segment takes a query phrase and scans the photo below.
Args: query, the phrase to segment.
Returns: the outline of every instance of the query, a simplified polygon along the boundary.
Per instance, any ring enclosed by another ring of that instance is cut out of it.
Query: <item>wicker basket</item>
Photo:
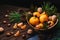
[[[28,20],[30,20],[27,18],[31,15],[29,13],[27,16],[26,14],[26,19],[28,24],[35,30],[37,29],[32,25],[30,24]],[[38,29],[41,30],[45,30],[50,29],[54,27],[55,27],[58,22],[58,19],[57,19],[54,25],[45,29]]]

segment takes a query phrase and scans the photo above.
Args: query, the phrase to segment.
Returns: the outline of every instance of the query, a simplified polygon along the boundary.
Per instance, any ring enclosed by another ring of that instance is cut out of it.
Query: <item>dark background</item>
[[[35,5],[40,6],[40,4],[44,1],[48,1],[55,5],[57,8],[59,13],[60,11],[60,0],[0,0],[0,5],[1,5],[5,4],[18,6],[27,7],[29,8],[32,3]]]

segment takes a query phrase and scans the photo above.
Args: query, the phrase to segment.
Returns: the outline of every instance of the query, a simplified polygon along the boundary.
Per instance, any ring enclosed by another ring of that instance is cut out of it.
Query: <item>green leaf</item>
[[[57,9],[53,4],[52,6],[49,2],[45,3],[44,1],[44,5],[42,5],[43,12],[44,11],[46,11],[48,15],[52,15],[56,13]]]
[[[15,12],[11,12],[9,15],[10,22],[20,22],[21,20],[20,21],[21,14],[18,14],[20,13],[13,11]]]

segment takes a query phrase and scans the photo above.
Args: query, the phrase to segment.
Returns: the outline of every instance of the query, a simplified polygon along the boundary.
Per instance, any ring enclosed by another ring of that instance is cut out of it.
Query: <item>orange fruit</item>
[[[48,18],[47,13],[46,15],[44,11],[43,14],[41,14],[39,19],[41,23],[45,23],[43,22],[48,21]]]
[[[29,19],[29,23],[33,25],[37,25],[39,23],[39,19],[36,17],[32,17]]]
[[[34,12],[33,15],[34,16],[40,17],[40,13],[38,12]]]

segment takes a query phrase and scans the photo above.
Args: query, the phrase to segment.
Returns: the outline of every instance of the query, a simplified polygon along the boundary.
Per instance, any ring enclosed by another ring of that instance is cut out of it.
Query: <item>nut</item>
[[[13,27],[13,29],[17,29],[17,23],[15,23]]]
[[[40,13],[42,12],[42,8],[40,7],[36,10]]]
[[[6,17],[10,16],[6,14],[5,17]]]
[[[27,33],[30,34],[33,32],[32,29],[28,29]]]
[[[19,22],[17,26],[20,28],[23,24],[23,22],[20,23]]]
[[[52,16],[49,16],[48,20],[49,18],[50,22],[52,20]]]
[[[8,24],[9,27],[11,24]]]
[[[3,21],[3,23],[7,23],[7,21]]]
[[[54,22],[52,21],[48,21],[50,27],[54,25]]]
[[[24,25],[22,26],[21,27],[22,30],[26,29],[26,25]]]
[[[7,36],[11,36],[11,33],[9,32],[6,33]]]
[[[4,28],[2,27],[0,27],[0,32],[3,32],[4,30]]]
[[[40,26],[38,25],[36,25],[35,29],[38,30],[40,29]]]
[[[13,35],[16,37],[20,35],[20,31],[18,31]]]
[[[55,15],[52,16],[52,20],[54,23],[57,19],[57,16]]]

